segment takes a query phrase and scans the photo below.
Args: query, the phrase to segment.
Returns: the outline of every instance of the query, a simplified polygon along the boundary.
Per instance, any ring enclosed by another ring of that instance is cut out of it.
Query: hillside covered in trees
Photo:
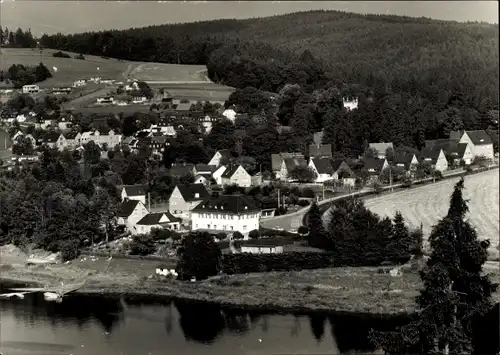
[[[313,11],[259,19],[239,20],[226,20],[136,28],[123,31],[109,31],[64,35],[42,36],[42,46],[68,51],[134,60],[189,64],[206,64],[211,80],[241,89],[252,87],[259,90],[279,93],[278,106],[280,124],[291,125],[305,147],[312,132],[325,128],[325,142],[333,144],[334,149],[349,155],[357,155],[369,141],[392,141],[396,144],[420,149],[425,139],[446,138],[453,129],[486,129],[498,119],[498,82],[499,78],[498,25],[479,23],[462,23],[393,16],[363,15],[331,11]],[[342,108],[343,96],[359,96],[359,109],[348,114]],[[241,107],[256,106],[239,101]]]

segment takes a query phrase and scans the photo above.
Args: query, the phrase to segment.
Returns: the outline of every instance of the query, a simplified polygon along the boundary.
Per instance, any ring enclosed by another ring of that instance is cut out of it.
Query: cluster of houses
[[[197,183],[176,185],[169,198],[168,207],[162,212],[152,212],[148,202],[146,206],[146,191],[144,186],[140,185],[122,186],[122,200],[118,214],[118,225],[123,225],[132,235],[150,233],[153,228],[167,229],[175,231],[187,230],[198,231],[207,231],[211,233],[233,233],[237,231],[248,237],[249,232],[259,228],[259,223],[261,212],[254,200],[250,197],[242,195],[220,195],[216,193],[210,194],[205,185]]]
[[[418,155],[411,153],[401,154],[390,157],[386,156],[389,149],[394,151],[394,143],[370,143],[368,148],[376,153],[374,157],[361,159],[362,164],[359,171],[358,166],[350,166],[348,161],[333,158],[331,144],[321,144],[321,134],[315,137],[316,143],[309,146],[309,160],[301,153],[286,153],[272,154],[271,159],[273,172],[277,180],[290,182],[294,180],[290,174],[294,169],[308,167],[316,174],[315,183],[323,183],[329,181],[337,182],[346,185],[354,185],[358,172],[362,172],[370,181],[376,181],[385,169],[391,166],[399,168],[409,174],[415,171],[418,164],[425,161],[434,169],[441,172],[463,165],[470,165],[477,156],[491,161],[495,156],[492,137],[485,130],[475,131],[452,131],[449,139],[427,140],[425,146]]]

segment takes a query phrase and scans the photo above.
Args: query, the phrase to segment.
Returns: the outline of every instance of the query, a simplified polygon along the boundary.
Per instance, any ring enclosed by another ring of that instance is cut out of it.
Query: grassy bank
[[[120,260],[117,264],[103,271],[87,267],[85,263],[77,261],[70,265],[57,265],[46,267],[29,268],[17,266],[2,266],[0,281],[17,281],[33,284],[58,286],[61,281],[67,283],[87,280],[85,286],[76,292],[83,294],[97,294],[113,296],[121,295],[146,299],[179,298],[187,300],[214,303],[231,307],[272,311],[289,311],[300,312],[321,311],[354,312],[377,314],[393,314],[408,313],[414,311],[414,298],[417,294],[421,284],[416,270],[407,268],[399,278],[380,273],[381,268],[340,268],[309,270],[294,272],[275,272],[224,276],[217,276],[201,282],[159,281],[149,277],[154,271],[155,261]],[[499,282],[499,272],[495,270],[494,281]],[[500,300],[498,292],[494,299]]]

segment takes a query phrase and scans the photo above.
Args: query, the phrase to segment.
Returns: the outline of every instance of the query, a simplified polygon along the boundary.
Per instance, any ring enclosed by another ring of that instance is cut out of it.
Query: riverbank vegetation
[[[445,354],[469,353],[473,351],[471,325],[475,317],[487,314],[493,307],[492,294],[497,291],[498,283],[493,283],[490,276],[482,274],[483,265],[487,261],[489,241],[480,241],[475,229],[466,218],[468,211],[467,201],[463,198],[464,181],[462,178],[456,185],[450,200],[450,205],[447,215],[435,225],[429,238],[432,250],[431,255],[425,266],[419,273],[424,286],[416,298],[417,318],[409,324],[389,332],[373,331],[370,337],[376,346],[381,348],[388,354],[409,354],[422,353]]]

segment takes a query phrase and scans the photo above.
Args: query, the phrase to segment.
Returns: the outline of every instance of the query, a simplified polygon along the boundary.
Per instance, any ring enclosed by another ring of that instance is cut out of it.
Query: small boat
[[[17,292],[13,293],[10,293],[0,294],[0,298],[15,298],[24,299],[25,297],[25,293],[28,293],[26,292]]]
[[[45,300],[48,301],[62,301],[62,297],[60,294],[52,292],[44,292],[43,295]]]

